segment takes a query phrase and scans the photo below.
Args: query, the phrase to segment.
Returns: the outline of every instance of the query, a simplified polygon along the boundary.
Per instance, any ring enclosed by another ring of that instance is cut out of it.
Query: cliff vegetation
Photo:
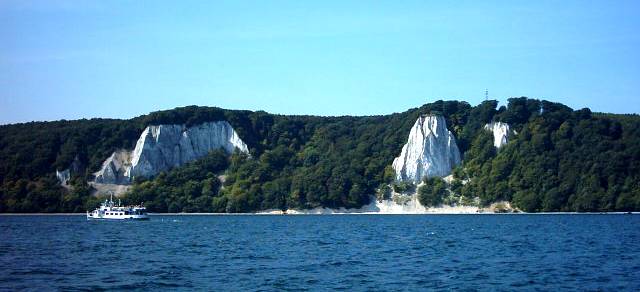
[[[132,150],[140,134],[147,125],[172,124],[195,125],[210,121],[228,121],[249,148],[249,155],[237,152],[230,156],[222,151],[214,151],[202,159],[169,170],[150,178],[138,178],[123,199],[132,203],[143,201],[154,212],[245,212],[269,209],[340,207],[354,208],[367,204],[376,193],[389,191],[388,184],[401,188],[412,187],[394,183],[395,173],[391,166],[393,159],[399,155],[410,129],[420,115],[430,113],[443,115],[462,155],[463,164],[453,170],[454,180],[426,179],[425,187],[417,190],[421,201],[432,206],[441,203],[451,194],[467,201],[477,197],[484,206],[500,201],[509,201],[524,211],[640,211],[640,116],[594,113],[587,109],[574,110],[561,104],[525,98],[511,98],[507,106],[498,107],[497,101],[486,101],[476,106],[457,101],[438,101],[400,113],[382,116],[342,117],[292,116],[275,115],[264,112],[238,111],[193,106],[152,113],[129,120],[101,119],[29,123],[0,126],[0,212],[82,212],[93,207],[101,198],[91,195],[92,189],[87,183],[104,160],[118,149]],[[515,133],[506,144],[497,149],[491,133],[483,127],[493,121],[506,122]],[[83,169],[72,174],[69,186],[60,186],[55,176],[56,170],[68,169],[76,158]]]

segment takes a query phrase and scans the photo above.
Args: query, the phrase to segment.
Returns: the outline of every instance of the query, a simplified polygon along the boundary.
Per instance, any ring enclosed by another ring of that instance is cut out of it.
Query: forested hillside
[[[575,111],[561,104],[524,98],[512,98],[507,106],[498,108],[496,101],[487,101],[473,107],[465,102],[439,101],[400,113],[382,116],[348,117],[285,116],[265,113],[194,106],[152,113],[129,120],[109,120],[101,119],[31,123],[0,126],[0,212],[80,212],[94,207],[99,199],[90,195],[92,189],[86,183],[104,160],[116,149],[132,149],[143,128],[149,125],[166,124],[196,125],[203,122],[227,120],[250,148],[250,155],[236,153],[229,157],[223,151],[214,151],[204,158],[144,180],[138,179],[123,200],[135,203],[144,201],[151,211],[161,212],[243,212],[270,209],[329,207],[355,208],[367,204],[381,187],[393,183],[394,173],[391,164],[405,143],[410,128],[420,114],[433,113],[444,115],[463,155],[463,165],[454,170],[455,181],[446,188],[468,199],[479,197],[481,205],[506,200],[527,211],[618,211],[640,210],[640,117],[633,115],[602,114],[583,109]],[[506,121],[516,132],[507,145],[497,150],[493,145],[493,136],[482,127],[490,121]],[[70,190],[59,186],[55,178],[55,170],[67,169],[76,158],[84,170],[73,177]]]

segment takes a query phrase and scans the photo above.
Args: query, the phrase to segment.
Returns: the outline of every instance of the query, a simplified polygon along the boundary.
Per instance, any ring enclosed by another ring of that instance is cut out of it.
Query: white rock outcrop
[[[499,122],[491,122],[493,123],[485,124],[484,129],[492,132],[494,137],[494,146],[498,149],[507,144],[509,138],[510,128],[507,123]]]
[[[446,122],[443,116],[433,115],[426,115],[418,118],[411,130],[407,142],[403,147],[400,156],[395,158],[392,165],[395,171],[397,181],[412,181],[418,183],[425,177],[441,177],[449,175],[452,169],[461,163],[461,155],[457,146],[454,135],[447,128]]]
[[[94,173],[95,178],[95,182],[100,183],[125,184],[130,183],[130,178],[125,174],[130,167],[130,156],[131,152],[123,150],[120,150],[115,152],[108,158],[104,161],[101,168],[98,172]]]
[[[70,169],[66,169],[62,171],[60,171],[56,170],[56,176],[61,185],[65,186],[66,185],[67,185],[69,181],[71,176],[70,173]]]
[[[116,151],[104,162],[101,169],[95,173],[95,182],[110,184],[128,184],[136,177],[148,177],[173,167],[179,166],[207,155],[210,151],[222,148],[228,153],[232,153],[235,149],[248,154],[248,148],[228,122],[222,121],[205,123],[188,128],[184,125],[164,125],[148,126],[140,136],[133,151]]]
[[[84,172],[84,167],[77,155],[74,158],[73,162],[70,164],[68,168],[61,171],[60,171],[56,169],[56,177],[61,185],[64,187],[68,187],[68,184],[72,175],[80,174]]]

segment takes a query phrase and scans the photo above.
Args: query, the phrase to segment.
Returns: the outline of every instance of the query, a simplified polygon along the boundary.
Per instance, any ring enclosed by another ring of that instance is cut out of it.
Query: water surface
[[[147,222],[106,222],[86,221],[83,216],[0,216],[0,290],[30,289],[35,290],[170,289],[222,290],[413,290],[436,289],[509,290],[524,288],[550,290],[640,290],[640,215],[357,215],[309,216],[154,216]]]

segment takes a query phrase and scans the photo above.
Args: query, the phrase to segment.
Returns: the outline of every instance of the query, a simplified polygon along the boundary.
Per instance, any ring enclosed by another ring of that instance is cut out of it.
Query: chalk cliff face
[[[492,132],[494,137],[494,146],[499,149],[500,148],[508,143],[510,128],[508,124],[501,122],[491,122],[493,123],[486,124],[483,128]]]
[[[60,171],[56,170],[56,176],[61,185],[67,185],[70,179],[70,170],[68,169],[64,169],[66,170]]]
[[[423,177],[445,176],[450,174],[453,167],[458,166],[461,162],[461,156],[453,134],[447,129],[446,122],[443,116],[427,115],[418,118],[411,130],[407,142],[403,147],[400,156],[395,158],[392,165],[396,173],[396,179],[400,181],[407,181],[420,182]]]
[[[230,154],[237,148],[240,152],[248,153],[248,148],[228,122],[223,121],[205,123],[188,128],[183,125],[160,125],[147,127],[140,136],[133,151],[118,151],[113,153],[103,164],[102,168],[94,174],[98,183],[125,184],[129,183],[136,177],[148,177],[173,167],[179,166],[202,157],[213,150],[221,148]]]
[[[84,167],[80,161],[78,156],[76,155],[73,161],[70,166],[66,169],[61,171],[57,170],[56,171],[56,176],[58,180],[62,186],[67,186],[72,174],[73,175],[78,174],[83,172],[84,168]]]
[[[125,184],[130,182],[130,178],[125,175],[125,173],[130,166],[130,152],[122,150],[115,152],[108,158],[104,161],[101,168],[98,172],[94,173],[95,178],[95,182],[102,183]]]

